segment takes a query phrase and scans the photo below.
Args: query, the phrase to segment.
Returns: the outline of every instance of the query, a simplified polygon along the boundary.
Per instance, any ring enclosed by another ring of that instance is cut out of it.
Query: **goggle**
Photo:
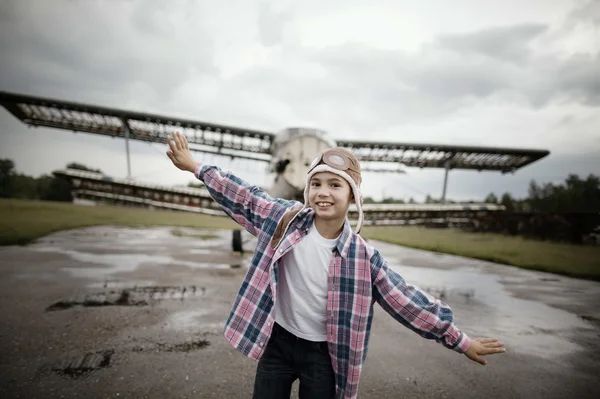
[[[333,168],[343,171],[350,170],[357,173],[360,173],[360,171],[353,167],[353,164],[348,155],[344,151],[340,151],[336,149],[330,149],[316,156],[311,163],[308,172],[309,173],[317,166],[322,163],[324,163]]]

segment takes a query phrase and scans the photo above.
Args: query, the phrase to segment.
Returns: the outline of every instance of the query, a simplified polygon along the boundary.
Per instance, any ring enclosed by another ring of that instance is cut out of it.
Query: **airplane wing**
[[[549,151],[533,149],[522,149],[491,147],[483,147],[456,145],[424,144],[389,142],[359,141],[338,140],[337,145],[348,149],[354,152],[361,162],[382,162],[402,164],[408,167],[460,169],[499,171],[507,174],[549,155]]]
[[[271,158],[271,145],[275,137],[275,133],[240,128],[193,120],[112,108],[6,92],[0,92],[0,103],[14,116],[29,126],[42,126],[74,131],[91,133],[148,142],[166,143],[166,136],[176,131],[185,134],[192,150],[207,153],[268,162]]]

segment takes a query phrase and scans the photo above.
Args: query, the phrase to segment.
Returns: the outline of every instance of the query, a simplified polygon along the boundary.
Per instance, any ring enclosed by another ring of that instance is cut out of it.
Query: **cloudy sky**
[[[584,0],[432,1],[249,1],[185,1],[3,0],[0,5],[0,90],[10,91],[156,113],[274,132],[289,126],[317,127],[328,131],[334,138],[536,148],[551,150],[550,156],[511,175],[488,172],[452,171],[447,196],[453,199],[481,199],[491,191],[525,197],[530,180],[561,182],[570,173],[600,173],[600,2]],[[65,166],[70,161],[80,162],[116,177],[126,177],[125,141],[43,128],[28,129],[2,108],[0,112],[0,158],[13,158],[18,171],[37,176]],[[364,195],[423,199],[424,195],[441,196],[443,171],[410,169],[404,175],[365,174]],[[132,176],[142,181],[172,185],[190,182],[191,176],[172,167],[162,145],[131,142]],[[197,154],[198,159],[218,164],[253,182],[264,183],[264,165],[247,161],[233,161]]]

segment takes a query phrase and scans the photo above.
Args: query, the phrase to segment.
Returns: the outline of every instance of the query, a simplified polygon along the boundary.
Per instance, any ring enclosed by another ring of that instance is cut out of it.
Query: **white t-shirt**
[[[279,280],[276,303],[276,322],[288,331],[301,338],[312,341],[327,341],[326,320],[329,266],[333,255],[332,251],[338,239],[326,239],[321,236],[313,223],[308,233],[296,247],[282,257],[279,267]]]

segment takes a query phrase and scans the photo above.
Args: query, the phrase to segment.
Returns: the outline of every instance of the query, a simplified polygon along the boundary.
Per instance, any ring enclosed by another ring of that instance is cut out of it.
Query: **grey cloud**
[[[505,96],[527,102],[535,108],[561,103],[577,103],[589,106],[598,106],[600,97],[600,56],[575,54],[567,58],[530,54],[526,43],[547,30],[543,25],[528,24],[502,28],[458,36],[449,41],[447,37],[440,42],[468,49],[459,55],[439,46],[426,46],[416,54],[372,48],[364,44],[352,43],[315,50],[298,47],[286,49],[286,53],[295,65],[306,65],[308,71],[315,66],[325,72],[320,75],[294,75],[284,70],[274,70],[264,67],[257,67],[235,78],[235,84],[268,94],[292,106],[301,117],[310,120],[329,112],[332,125],[338,126],[346,116],[336,118],[335,114],[343,110],[352,114],[352,122],[359,125],[360,130],[368,126],[371,130],[409,121],[443,114],[494,96]],[[510,59],[516,57],[520,62],[498,62],[498,58]],[[495,56],[481,57],[479,51],[485,51]],[[507,43],[502,45],[502,37],[506,37]]]
[[[263,2],[260,5],[257,23],[259,31],[259,38],[264,46],[269,47],[273,46],[281,42],[285,25],[290,17],[290,13],[283,11],[279,12],[275,11],[273,5],[269,3]]]
[[[466,34],[462,34],[442,35],[436,40],[436,44],[442,48],[449,49],[464,54],[482,54],[500,60],[514,62],[520,62],[530,57],[532,51],[528,46],[532,40],[548,31],[548,26],[543,24],[523,24],[521,25],[489,28]]]
[[[573,25],[582,22],[586,23],[590,23],[597,26],[600,25],[600,3],[596,0],[588,0],[572,10],[567,19],[567,25]]]
[[[560,118],[560,120],[556,123],[556,127],[562,127],[571,125],[575,119],[573,115],[569,114],[567,114]]]
[[[45,16],[44,6],[34,7],[28,2],[13,2],[9,8],[12,18],[1,25],[0,32],[3,38],[0,50],[2,54],[0,84],[8,89],[51,95],[69,95],[78,98],[102,97],[101,92],[109,98],[116,93],[127,96],[140,87],[144,87],[158,98],[167,98],[176,87],[185,83],[194,72],[206,73],[215,71],[212,61],[213,50],[211,40],[196,24],[181,24],[176,26],[169,22],[169,9],[165,7],[157,9],[146,3],[121,3],[122,7],[115,9],[108,8],[97,2],[68,2],[70,7],[64,7],[64,15],[56,13],[50,17]],[[189,7],[173,11],[192,18],[195,13]],[[50,7],[60,7],[55,2]]]
[[[594,55],[576,54],[559,66],[555,72],[556,81],[557,83],[554,89],[557,94],[563,93],[567,94],[576,101],[587,105],[594,106],[600,105],[600,52]]]

